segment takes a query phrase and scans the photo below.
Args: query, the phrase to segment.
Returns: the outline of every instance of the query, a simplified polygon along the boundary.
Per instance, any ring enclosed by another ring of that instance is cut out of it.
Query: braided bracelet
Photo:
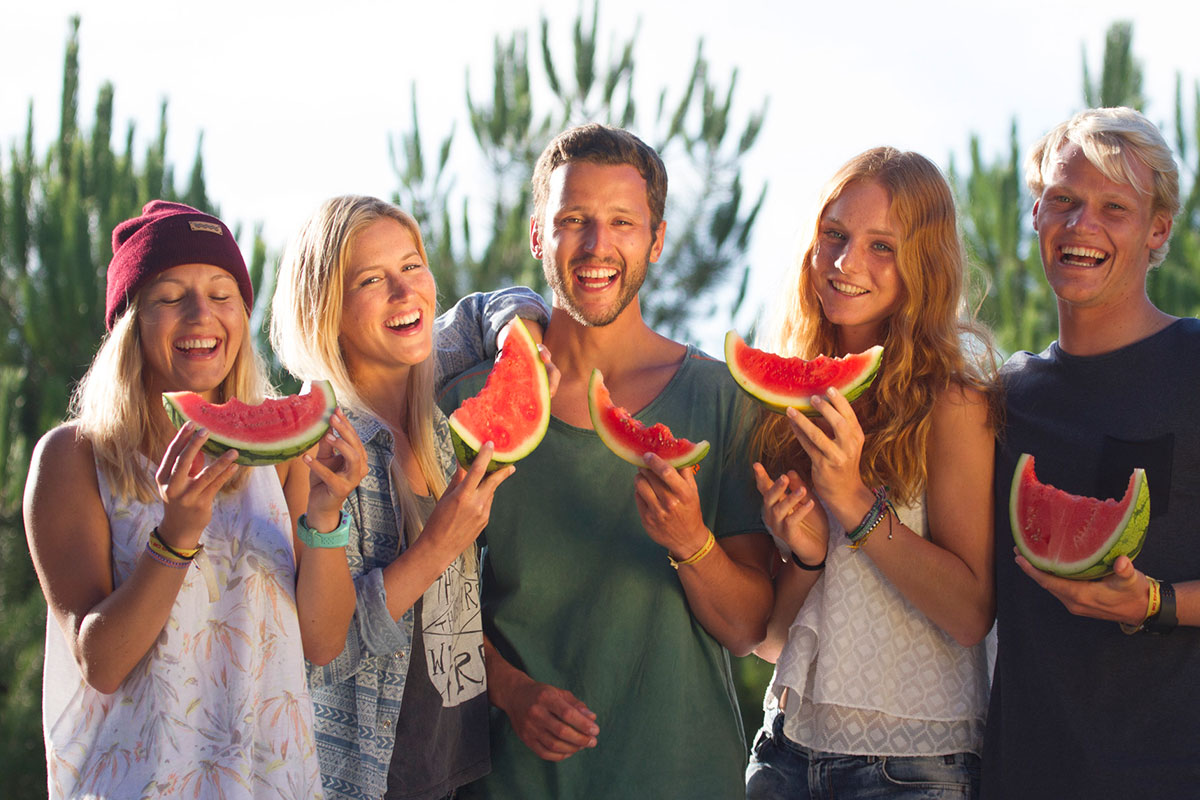
[[[184,569],[191,565],[196,555],[203,549],[202,545],[189,549],[177,549],[168,544],[162,539],[157,527],[151,533],[147,541],[146,550],[149,556],[159,563],[173,568]]]
[[[849,548],[856,551],[865,541],[870,534],[894,509],[887,495],[887,487],[880,486],[872,491],[875,499],[871,507],[862,520],[853,530],[846,532]]]

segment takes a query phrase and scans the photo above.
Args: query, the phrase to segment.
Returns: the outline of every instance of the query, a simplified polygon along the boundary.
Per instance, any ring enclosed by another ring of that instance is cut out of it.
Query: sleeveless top
[[[883,576],[870,558],[845,546],[844,530],[831,513],[827,567],[812,589],[790,629],[787,642],[779,658],[764,704],[770,720],[779,710],[779,699],[785,687],[790,689],[783,731],[789,739],[816,750],[853,755],[918,756],[980,751],[988,698],[988,664],[984,642],[966,649],[930,621]],[[929,538],[924,496],[910,507],[896,507],[900,520],[913,531]],[[881,528],[872,535],[887,535]]]
[[[201,538],[204,548],[187,575],[156,643],[112,695],[104,695],[85,683],[55,620],[48,619],[43,692],[43,716],[51,798],[100,797],[124,798],[193,797],[254,798],[321,798],[321,787],[312,729],[312,704],[308,694],[295,600],[295,567],[289,514],[276,470],[255,467],[241,492],[217,495],[211,521]],[[162,504],[114,498],[103,474],[98,470],[100,496],[110,523],[114,585],[120,585],[132,573],[153,528],[162,520]]]

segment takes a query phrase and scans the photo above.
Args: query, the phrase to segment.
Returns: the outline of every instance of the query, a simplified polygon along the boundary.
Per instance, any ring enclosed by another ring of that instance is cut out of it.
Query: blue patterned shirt
[[[308,663],[309,683],[315,710],[316,742],[326,797],[350,800],[377,800],[384,795],[412,647],[414,615],[410,607],[397,622],[388,611],[382,569],[394,560],[406,545],[402,518],[392,482],[393,436],[377,418],[352,412],[347,414],[366,448],[369,472],[345,503],[352,520],[346,555],[357,594],[356,609],[342,653],[326,667]],[[495,357],[498,331],[515,315],[547,324],[549,311],[540,297],[529,289],[520,288],[467,296],[437,321],[435,342],[439,384],[469,366]],[[455,463],[445,417],[437,411],[434,426],[441,465],[448,477],[454,473]],[[478,592],[477,561],[469,558],[473,581],[461,580],[469,560],[464,554],[447,571],[444,577],[462,585],[462,590]],[[478,647],[482,647],[482,634],[476,633]]]

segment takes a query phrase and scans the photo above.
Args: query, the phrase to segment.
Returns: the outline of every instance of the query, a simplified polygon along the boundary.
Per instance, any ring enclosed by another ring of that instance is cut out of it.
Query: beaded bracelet
[[[873,490],[874,502],[860,523],[852,530],[846,532],[849,548],[856,551],[865,541],[870,534],[887,516],[890,520],[889,512],[894,512],[894,508],[888,498],[886,487],[881,486]]]
[[[677,570],[682,566],[691,565],[701,560],[711,552],[716,543],[715,536],[710,530],[708,536],[704,544],[697,552],[685,560],[677,561],[668,554],[668,558],[672,567]]]

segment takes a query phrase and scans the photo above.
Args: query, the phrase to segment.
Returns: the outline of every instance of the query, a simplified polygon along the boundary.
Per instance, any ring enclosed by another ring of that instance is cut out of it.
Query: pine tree
[[[178,199],[212,213],[218,213],[206,194],[199,145],[185,193],[176,190],[172,166],[166,156],[167,112],[163,102],[154,139],[142,154],[135,154],[133,124],[126,129],[122,153],[113,149],[113,87],[105,83],[99,91],[91,131],[82,129],[79,113],[79,17],[71,19],[64,61],[60,128],[45,154],[35,153],[32,102],[23,138],[0,157],[0,609],[0,764],[5,796],[45,797],[45,767],[40,714],[42,652],[46,607],[28,555],[21,516],[21,498],[32,450],[40,435],[64,419],[70,392],[90,362],[103,333],[104,275],[111,256],[111,230],[120,221],[138,214],[143,204],[154,198]],[[260,282],[265,256],[258,243],[250,262]]]
[[[744,300],[750,266],[746,255],[754,223],[765,197],[766,185],[747,191],[741,176],[742,158],[756,143],[766,111],[766,103],[740,121],[735,111],[736,69],[724,86],[714,81],[700,41],[689,76],[676,94],[661,88],[652,118],[640,113],[635,100],[636,32],[600,56],[597,2],[587,20],[581,11],[573,23],[572,50],[566,62],[554,52],[549,21],[543,15],[540,26],[540,73],[553,99],[544,111],[533,91],[527,34],[519,32],[495,40],[491,97],[483,100],[465,93],[472,142],[490,168],[489,224],[480,243],[471,227],[468,198],[459,199],[448,166],[455,130],[439,142],[436,158],[427,160],[420,133],[415,86],[412,97],[412,128],[388,142],[399,187],[393,199],[416,216],[426,237],[431,262],[445,305],[468,292],[516,283],[547,289],[540,266],[529,254],[528,231],[531,202],[529,182],[537,156],[556,132],[590,120],[630,128],[660,152],[672,175],[667,207],[668,235],[660,268],[649,271],[641,303],[649,323],[672,335],[685,335],[690,321],[716,313],[724,301],[723,312],[732,316]],[[718,290],[734,281],[733,299],[718,300]]]
[[[970,171],[964,180],[951,167],[951,178],[959,197],[965,238],[972,263],[982,272],[987,289],[980,308],[980,317],[991,326],[1002,349],[1008,352],[1022,349],[1040,351],[1056,336],[1057,310],[1054,296],[1045,282],[1030,217],[1032,203],[1023,181],[1023,158],[1018,147],[1017,124],[1014,118],[1007,155],[988,165],[980,154],[978,136],[972,136]],[[1177,73],[1175,104],[1174,145],[1179,163],[1184,209],[1176,219],[1167,259],[1147,278],[1151,301],[1168,313],[1189,316],[1200,312],[1200,164],[1200,82],[1195,86],[1195,114],[1189,126],[1183,107],[1183,78]],[[1124,105],[1141,110],[1145,107],[1142,67],[1132,52],[1133,30],[1129,22],[1116,22],[1108,29],[1100,79],[1093,81],[1085,51],[1083,58],[1083,100],[1087,107]]]

